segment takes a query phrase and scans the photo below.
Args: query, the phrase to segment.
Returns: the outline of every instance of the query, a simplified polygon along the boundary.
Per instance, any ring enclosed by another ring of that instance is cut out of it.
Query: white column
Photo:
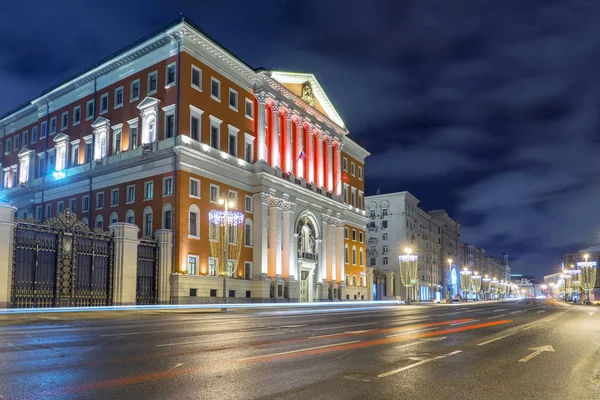
[[[277,167],[281,167],[280,162],[280,148],[279,143],[280,129],[279,106],[279,102],[275,100],[271,100],[270,104],[272,115],[272,124],[271,159],[271,166],[275,168]]]
[[[254,270],[252,274],[253,279],[265,278],[268,274],[268,259],[267,246],[268,240],[267,236],[268,232],[268,202],[270,195],[261,192],[253,195],[254,203],[254,212],[253,235],[254,242],[253,255],[253,268]]]
[[[8,203],[0,202],[0,236],[3,240],[0,240],[0,308],[9,308],[11,301],[11,291],[13,254],[14,238],[14,231],[16,227],[14,220],[14,215],[17,209]]]
[[[333,142],[331,137],[327,136],[326,138],[327,154],[327,164],[326,168],[327,168],[326,174],[327,178],[326,182],[327,184],[327,191],[333,191],[333,185],[334,187],[333,178],[333,155],[332,146]]]
[[[338,142],[334,142],[334,148],[335,158],[334,162],[336,167],[334,178],[334,184],[335,192],[338,196],[342,194],[343,185],[341,181],[342,171],[342,159],[341,154],[342,144]]]
[[[316,137],[316,155],[317,159],[316,163],[317,173],[317,178],[316,182],[318,187],[324,187],[324,135],[320,130],[315,133]]]
[[[113,304],[116,305],[136,305],[136,290],[138,246],[138,236],[139,228],[135,225],[124,223],[117,223],[109,227],[113,234],[114,253]]]
[[[335,225],[329,224],[329,229],[328,248],[329,246],[328,252],[330,255],[330,259],[328,264],[331,269],[332,284],[337,281],[336,260],[336,246]]]
[[[293,136],[292,125],[292,116],[290,110],[285,110],[284,116],[285,120],[285,143],[284,147],[285,153],[285,168],[286,172],[293,172],[292,157],[292,151],[293,141],[292,134]]]
[[[271,277],[280,276],[282,275],[282,211],[283,200],[282,199],[271,196],[269,200],[269,244],[270,246],[269,251],[272,255],[268,258],[272,264],[269,272]]]
[[[307,122],[307,131],[308,135],[307,136],[308,142],[306,147],[307,151],[306,150],[308,168],[307,173],[308,171],[307,181],[311,183],[315,183],[314,159],[315,155],[314,154],[314,133],[312,124],[309,122]]]
[[[294,244],[294,230],[293,226],[294,222],[294,211],[296,207],[296,204],[285,200],[282,207],[283,211],[282,242],[282,264],[283,274],[288,276],[290,280],[295,279],[296,275],[295,270],[295,266],[296,254],[293,250]]]
[[[322,222],[321,235],[322,239],[321,243],[321,247],[319,255],[320,275],[320,281],[326,282],[327,278],[327,270],[326,272],[327,264],[327,259],[329,255],[328,248],[329,243],[328,236],[328,227],[327,220],[328,216],[324,213],[322,216]]]
[[[335,228],[336,248],[336,264],[337,264],[336,268],[339,272],[339,280],[343,281],[345,276],[344,265],[344,224],[343,220],[339,220],[336,224]]]
[[[173,261],[172,257],[173,239],[174,234],[173,230],[165,229],[160,229],[154,232],[158,247],[158,259],[159,277],[158,288],[159,286],[158,300],[160,304],[169,304],[171,301],[172,286],[171,288],[170,278],[173,271]]]
[[[293,120],[296,128],[295,150],[292,156],[292,160],[295,164],[296,177],[303,178],[305,177],[304,166],[304,160],[300,158],[300,154],[303,150],[304,144],[304,137],[303,121],[298,115],[294,115]],[[304,152],[306,156],[306,151],[304,151]]]
[[[258,93],[257,92],[256,97],[258,105],[257,113],[258,123],[257,130],[258,128],[257,136],[258,140],[257,159],[259,161],[266,161],[267,157],[266,150],[266,107],[265,107],[267,96],[266,92],[262,91]]]

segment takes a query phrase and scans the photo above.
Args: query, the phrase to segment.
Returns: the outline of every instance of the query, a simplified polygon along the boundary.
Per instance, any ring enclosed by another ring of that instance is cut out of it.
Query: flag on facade
[[[350,179],[349,180],[349,176],[347,172],[343,172],[342,177],[341,175],[341,180],[346,183],[348,183]]]
[[[306,157],[306,155],[302,149],[301,151],[298,158],[301,159],[303,159],[303,161]]]

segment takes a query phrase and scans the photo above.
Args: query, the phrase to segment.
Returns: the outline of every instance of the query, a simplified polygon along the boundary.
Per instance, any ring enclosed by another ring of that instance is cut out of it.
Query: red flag
[[[346,183],[348,183],[350,179],[348,174],[347,172],[343,172],[342,177],[341,175],[341,180]]]

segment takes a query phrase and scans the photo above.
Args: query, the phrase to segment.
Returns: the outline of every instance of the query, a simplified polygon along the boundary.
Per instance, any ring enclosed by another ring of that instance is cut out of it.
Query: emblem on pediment
[[[302,93],[301,97],[303,101],[314,107],[314,93],[312,88],[309,82],[305,82],[302,87]]]

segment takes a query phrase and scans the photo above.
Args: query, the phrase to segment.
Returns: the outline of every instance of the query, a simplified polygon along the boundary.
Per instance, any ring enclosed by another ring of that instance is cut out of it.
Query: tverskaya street
[[[352,399],[452,399],[465,398],[510,399],[600,398],[600,339],[600,310],[594,307],[572,306],[541,301],[486,302],[450,305],[367,307],[363,305],[347,305],[339,309],[329,305],[308,309],[272,309],[242,310],[225,314],[193,311],[85,313],[76,314],[6,315],[0,331],[0,399]]]

